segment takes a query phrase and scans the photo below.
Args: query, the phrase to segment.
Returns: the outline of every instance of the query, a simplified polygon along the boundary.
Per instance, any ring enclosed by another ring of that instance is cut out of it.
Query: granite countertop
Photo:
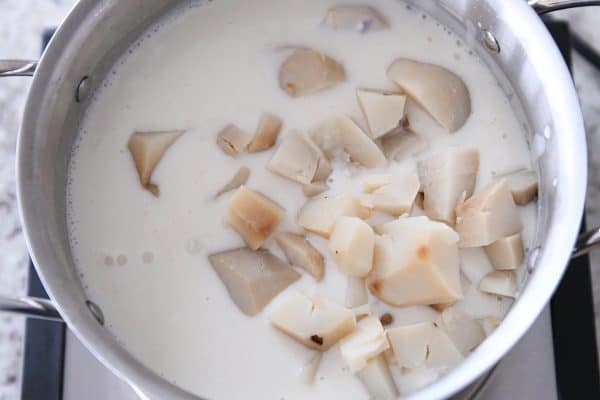
[[[16,137],[26,96],[31,80],[27,78],[0,79],[0,222],[0,294],[14,297],[24,295],[26,288],[28,257],[19,222],[16,205],[14,168]],[[58,25],[76,0],[0,0],[0,58],[24,58],[37,59],[40,49],[42,31],[46,28]],[[578,55],[574,53],[574,76],[586,123],[589,148],[589,187],[587,199],[587,216],[588,226],[600,225],[600,151],[600,97],[600,72],[591,66]],[[20,398],[20,378],[24,324],[22,317],[0,315],[0,400],[12,400]],[[600,19],[600,7],[555,13],[555,17],[570,20],[572,29],[600,49],[600,33],[597,29],[597,23]],[[600,311],[600,251],[591,256],[596,310]],[[600,318],[596,312],[596,330],[600,333]]]

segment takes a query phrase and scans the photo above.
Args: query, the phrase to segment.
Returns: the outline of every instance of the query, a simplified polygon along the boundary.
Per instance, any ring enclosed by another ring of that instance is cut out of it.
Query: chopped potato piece
[[[365,5],[335,5],[327,10],[326,16],[323,22],[326,26],[335,31],[355,31],[361,33],[365,33],[369,31],[375,31],[389,28],[389,24],[381,14],[375,8]]]
[[[305,196],[309,197],[313,197],[324,192],[328,190],[330,188],[323,182],[313,182],[302,186],[304,187],[303,188],[303,192]]]
[[[279,72],[279,85],[287,94],[293,97],[303,96],[324,90],[336,85],[346,80],[346,74],[342,64],[330,57],[313,49],[303,48],[296,48],[284,61],[281,66]]]
[[[489,336],[499,325],[501,321],[493,317],[487,317],[480,320],[480,321],[482,328],[487,336]]]
[[[236,189],[241,186],[246,184],[251,172],[249,168],[245,167],[240,167],[238,170],[228,183],[226,184],[217,192],[215,197],[218,197],[223,194],[232,190]]]
[[[471,113],[471,102],[468,88],[460,77],[447,69],[437,65],[424,63],[407,59],[396,59],[387,70],[387,76],[395,83],[410,97],[414,100],[442,126],[452,132],[456,131],[462,127]]]
[[[377,356],[390,347],[386,334],[381,323],[377,317],[367,317],[358,322],[357,329],[352,333],[340,340],[340,351],[343,358],[350,368],[351,372],[356,372],[366,367],[369,360]]]
[[[281,221],[284,215],[284,210],[278,205],[267,197],[242,185],[231,198],[228,205],[229,211],[229,223],[242,237],[248,246],[254,250],[258,249],[270,235]]]
[[[283,122],[281,118],[271,113],[262,113],[256,132],[252,140],[247,147],[247,152],[258,152],[266,150],[272,147],[275,143],[280,132]]]
[[[381,142],[384,154],[388,159],[392,160],[401,161],[410,157],[416,156],[428,148],[428,141],[421,135],[411,131],[405,131],[388,135],[382,138]]]
[[[299,212],[298,219],[298,224],[305,229],[328,239],[339,216],[357,216],[361,218],[366,218],[371,213],[352,196],[348,194],[337,194],[329,192],[325,192],[308,200]]]
[[[479,289],[483,292],[490,294],[508,297],[515,298],[517,292],[516,275],[514,271],[493,271],[483,277],[479,284]]]
[[[515,203],[519,205],[525,205],[534,199],[538,191],[538,184],[537,177],[534,171],[528,170],[521,170],[513,173],[502,176],[502,178],[506,179],[508,185],[511,191]]]
[[[313,178],[313,182],[324,181],[329,177],[333,170],[329,162],[322,152],[319,157],[319,161],[318,164],[317,169]]]
[[[343,115],[332,116],[327,118],[309,132],[311,138],[329,159],[338,158],[345,160],[349,159],[354,162],[370,168],[384,165],[386,161],[384,156],[379,148],[361,129],[357,124],[348,117]]]
[[[487,317],[493,317],[499,320],[502,320],[510,308],[513,302],[512,299],[505,297],[492,295],[485,293],[478,289],[478,284],[473,284],[466,289],[464,293],[464,297],[456,302],[454,306],[456,309],[476,319],[479,319]]]
[[[412,369],[405,369],[401,374],[397,375],[396,381],[398,388],[403,395],[410,394],[434,382],[440,377],[441,373],[440,369],[435,369],[424,367]]]
[[[442,329],[432,322],[422,322],[417,324],[395,327],[387,330],[389,340],[394,352],[398,366],[408,368],[416,368],[421,366],[425,366],[431,368],[444,368],[451,367],[462,361],[463,356],[449,337]]]
[[[478,284],[483,277],[494,270],[494,269],[482,247],[476,247],[474,248],[468,248],[460,249],[460,265],[461,271],[472,284]]]
[[[233,124],[229,124],[217,134],[217,143],[222,150],[228,155],[235,158],[240,154],[245,151],[252,138],[252,136],[235,125]]]
[[[524,259],[524,251],[520,232],[513,235],[500,239],[485,247],[485,251],[494,268],[500,270],[513,270],[520,266]]]
[[[307,184],[311,183],[316,172],[319,160],[319,153],[299,131],[290,131],[284,138],[273,156],[267,166],[270,171],[283,177],[302,184]]]
[[[351,276],[363,277],[367,275],[372,267],[373,260],[374,234],[372,228],[365,222],[358,217],[340,216],[336,221],[333,231],[330,238],[329,247],[333,258],[341,271]]]
[[[471,247],[486,246],[504,237],[513,235],[521,231],[522,226],[517,208],[505,180],[489,183],[486,188],[474,195],[456,208],[456,230],[460,236],[459,247]]]
[[[289,232],[279,232],[274,237],[276,242],[282,250],[290,263],[293,265],[301,267],[318,281],[322,279],[324,271],[324,258],[311,243],[307,240],[305,236]]]
[[[369,360],[366,367],[356,373],[356,375],[365,387],[371,399],[376,400],[393,400],[397,398],[399,394],[394,380],[391,373],[388,365],[385,359],[381,354],[373,359]]]
[[[471,196],[474,190],[479,164],[479,150],[470,148],[450,148],[442,152],[433,155],[418,163],[418,169],[424,195],[424,211],[430,218],[448,223],[453,226],[456,218],[455,209],[463,193],[466,192],[466,197]]]
[[[409,173],[396,180],[396,182],[383,186],[377,189],[371,194],[370,199],[375,210],[391,214],[395,216],[399,216],[410,211],[420,187],[419,176],[415,173]]]
[[[325,351],[335,344],[342,338],[354,331],[356,327],[355,317],[353,312],[325,298],[315,295],[310,297],[293,290],[277,306],[270,316],[270,322],[279,330],[308,347],[316,350]]]
[[[462,297],[461,290],[459,268],[459,257],[457,245],[458,237],[454,231],[444,224],[430,220],[426,217],[403,217],[382,226],[382,236],[376,237],[373,269],[366,279],[368,287],[372,294],[392,306],[425,305],[452,302]]]
[[[301,382],[305,384],[310,384],[314,383],[315,377],[320,365],[323,353],[317,352],[309,361],[308,363],[304,365],[300,371],[299,377]]]
[[[368,303],[368,294],[365,282],[363,278],[352,276],[348,276],[345,305],[349,308],[355,308],[364,305]]]
[[[295,271],[287,264],[266,250],[253,251],[247,248],[241,248],[209,255],[209,261],[226,287],[231,298],[241,311],[250,316],[256,315],[278,294],[294,282],[300,278],[300,274]]]
[[[406,96],[403,95],[378,91],[360,89],[356,92],[359,105],[367,123],[370,133],[371,138],[376,139],[380,138],[385,135],[399,129],[399,125],[404,115],[404,109],[406,100]]]
[[[132,156],[139,178],[140,184],[157,198],[160,193],[159,187],[150,181],[154,170],[168,149],[185,131],[177,131],[163,131],[141,132],[134,132],[130,137],[128,143],[128,149]]]
[[[441,303],[437,304],[433,304],[429,306],[434,309],[436,311],[441,313],[442,312],[453,305],[455,303]]]
[[[393,175],[388,173],[389,174],[373,174],[365,176],[361,180],[361,188],[364,193],[371,193],[376,190],[384,186],[392,183],[394,179],[393,180]]]
[[[438,326],[443,329],[461,353],[466,356],[485,339],[486,335],[482,327],[479,322],[453,307],[448,307],[438,317],[435,322]]]
[[[410,211],[409,216],[413,217],[420,216],[427,216],[423,208],[424,204],[424,200],[423,193],[419,192],[416,197],[412,207]]]

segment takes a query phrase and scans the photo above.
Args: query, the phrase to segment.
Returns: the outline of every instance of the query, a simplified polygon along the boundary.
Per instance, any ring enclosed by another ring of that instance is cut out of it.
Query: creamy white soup
[[[94,95],[83,120],[70,160],[67,215],[72,254],[87,295],[104,311],[106,329],[141,362],[166,379],[197,395],[213,399],[388,399],[420,389],[459,363],[500,323],[518,294],[523,260],[532,241],[536,222],[536,183],[521,122],[491,71],[467,44],[434,18],[398,0],[373,0],[365,6],[349,0],[221,0],[180,7],[143,34],[113,68]]]

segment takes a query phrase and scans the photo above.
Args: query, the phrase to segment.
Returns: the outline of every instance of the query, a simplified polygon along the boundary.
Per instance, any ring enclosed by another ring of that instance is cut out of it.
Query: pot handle
[[[32,60],[0,60],[0,77],[23,76],[33,76],[39,62]]]
[[[34,297],[25,297],[17,299],[13,299],[1,296],[0,297],[0,311],[19,314],[30,317],[55,321],[61,321],[63,320],[51,301],[46,299]]]
[[[588,6],[596,6],[600,5],[600,1],[590,0],[579,1],[577,0],[528,0],[528,4],[533,7],[536,12],[540,15],[551,12],[566,9]]]

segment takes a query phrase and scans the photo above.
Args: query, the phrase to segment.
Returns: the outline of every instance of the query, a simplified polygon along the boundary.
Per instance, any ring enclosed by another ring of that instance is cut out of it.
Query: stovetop
[[[549,304],[532,327],[522,339],[496,367],[488,377],[480,380],[479,385],[470,391],[468,398],[492,400],[517,399],[543,400],[568,399],[600,399],[600,376],[596,344],[589,258],[583,256],[571,261],[559,287]],[[129,387],[117,378],[94,358],[62,323],[33,320],[27,320],[22,389],[22,400],[98,400],[102,399],[131,400],[139,399]],[[571,38],[567,23],[546,20],[547,25],[567,62],[571,66]],[[29,295],[47,297],[34,270],[31,266],[29,277]],[[44,36],[44,43],[48,42],[53,32],[49,31]],[[586,227],[583,220],[582,230]]]

